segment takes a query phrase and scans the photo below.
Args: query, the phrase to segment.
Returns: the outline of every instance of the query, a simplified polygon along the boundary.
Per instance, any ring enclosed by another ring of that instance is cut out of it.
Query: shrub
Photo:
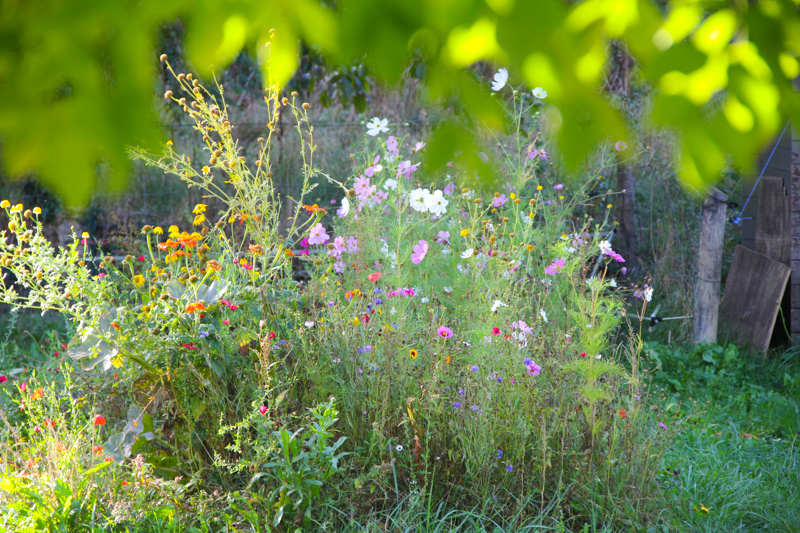
[[[168,145],[160,157],[135,148],[131,154],[202,189],[209,203],[196,205],[193,232],[144,226],[141,249],[119,261],[107,256],[96,265],[86,251],[87,235],[75,236],[69,248],[55,251],[43,237],[36,211],[3,203],[12,223],[0,243],[3,265],[16,276],[16,286],[3,285],[3,302],[65,313],[78,327],[68,353],[87,371],[119,376],[132,406],[103,443],[104,451],[119,465],[141,454],[155,474],[196,488],[248,489],[268,501],[271,524],[289,528],[283,514],[293,511],[295,524],[309,526],[319,513],[347,505],[362,514],[451,497],[505,516],[528,516],[562,498],[577,515],[588,516],[598,504],[620,520],[649,521],[661,440],[642,402],[636,337],[627,346],[611,344],[611,336],[623,321],[624,309],[613,275],[624,261],[604,238],[608,220],[574,219],[575,208],[587,202],[594,178],[567,186],[557,181],[538,127],[539,101],[515,91],[510,102],[513,130],[533,132],[498,138],[495,154],[475,154],[507,181],[500,186],[477,183],[456,159],[439,169],[418,166],[426,145],[383,135],[386,122],[371,120],[368,141],[351,180],[344,184],[336,215],[305,200],[324,174],[312,164],[316,144],[306,105],[268,90],[271,118],[256,161],[251,165],[240,155],[220,86],[214,94],[188,75],[175,76],[184,96],[167,93],[194,121],[209,161],[193,162]],[[279,221],[281,199],[272,189],[270,144],[280,112],[292,113],[303,154],[302,185],[290,221]],[[311,279],[306,284],[293,280],[293,271],[304,267]],[[340,475],[346,471],[355,479],[352,486]]]

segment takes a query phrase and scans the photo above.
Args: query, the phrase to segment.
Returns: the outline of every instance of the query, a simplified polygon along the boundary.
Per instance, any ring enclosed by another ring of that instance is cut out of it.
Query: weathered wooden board
[[[699,243],[697,269],[697,276],[694,295],[694,339],[696,343],[712,343],[717,341],[719,311],[720,305],[720,281],[726,217],[726,203],[728,199],[724,193],[712,187],[703,204],[703,216]]]
[[[727,277],[724,293],[720,307],[720,325],[740,341],[765,354],[769,346],[779,307],[791,273],[791,268],[770,258],[741,246],[737,246],[731,268]]]
[[[791,221],[788,195],[782,178],[769,176],[762,177],[756,224],[755,243],[755,251],[783,264],[791,266]]]

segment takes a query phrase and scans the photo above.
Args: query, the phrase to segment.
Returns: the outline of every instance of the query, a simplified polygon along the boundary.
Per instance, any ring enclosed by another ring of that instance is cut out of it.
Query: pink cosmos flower
[[[396,154],[398,150],[398,143],[395,137],[393,136],[389,136],[386,142],[387,150],[388,152],[392,154]]]
[[[563,272],[560,269],[564,266],[565,262],[565,258],[559,258],[547,267],[545,269],[545,274],[550,275],[558,274]]]
[[[553,186],[553,189],[558,190],[565,188],[563,184],[557,184]]]
[[[8,378],[6,376],[2,375],[0,375],[0,383],[4,383],[8,381]]]
[[[330,237],[326,232],[325,228],[321,223],[317,223],[311,230],[308,239],[309,243],[313,245],[324,244],[328,241]]]
[[[445,244],[448,242],[450,235],[449,231],[440,231],[439,230],[437,239],[436,239],[439,244]]]
[[[609,249],[607,253],[605,254],[607,255],[611,258],[621,263],[626,261],[625,260],[620,254]]]
[[[500,207],[506,203],[507,203],[508,199],[509,198],[504,195],[500,195],[502,196],[496,197],[494,198],[492,202],[492,207],[496,207],[494,208]]]
[[[376,155],[372,163],[365,171],[365,175],[368,177],[372,177],[375,171],[379,171],[382,170],[382,166],[378,165],[378,163],[380,160],[380,155]]]
[[[417,245],[413,246],[413,251],[411,259],[413,264],[419,264],[425,257],[429,248],[429,244],[424,240],[419,240]]]
[[[455,190],[455,185],[453,184],[449,184],[443,189],[444,194],[448,195],[452,194]]]
[[[262,406],[259,407],[259,412],[263,415],[265,415],[266,414],[268,410],[267,406],[262,405]]]
[[[414,149],[411,151],[415,153],[421,151],[426,145],[426,143],[422,142],[417,142],[415,145]]]
[[[352,236],[347,239],[347,249],[348,253],[353,254],[357,253],[358,251],[358,239],[354,236]]]
[[[530,375],[534,376],[538,376],[539,375],[542,367],[534,362],[531,362],[531,363],[527,365],[527,373]]]
[[[440,326],[437,330],[437,334],[440,336],[444,338],[449,338],[453,336],[453,333],[451,329],[446,327],[447,326]]]

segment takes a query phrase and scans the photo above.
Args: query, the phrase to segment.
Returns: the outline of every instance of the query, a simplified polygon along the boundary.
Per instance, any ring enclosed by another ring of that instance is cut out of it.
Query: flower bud
[[[164,95],[165,99],[170,99],[173,95],[173,91],[171,90],[167,90]]]
[[[167,54],[164,53],[160,55],[160,61],[162,62],[166,61],[168,57]]]
[[[302,104],[302,108],[307,111],[310,107],[310,104],[306,102]]]
[[[24,218],[28,219],[31,217],[32,213],[33,212],[29,209],[27,209],[23,214]]]

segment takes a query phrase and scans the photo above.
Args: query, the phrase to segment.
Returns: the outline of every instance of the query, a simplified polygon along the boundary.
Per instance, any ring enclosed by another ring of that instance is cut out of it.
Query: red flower
[[[138,259],[138,261],[143,262],[145,261],[145,257],[144,256],[140,256]]]
[[[107,421],[102,415],[98,414],[95,417],[93,422],[95,426],[100,426],[105,425]]]
[[[368,275],[368,280],[371,282],[375,282],[379,281],[382,277],[383,274],[380,272],[375,272]]]
[[[197,348],[193,343],[186,343],[181,345],[187,349],[194,350],[198,349]]]
[[[263,415],[267,414],[268,407],[263,405],[259,407],[259,412]]]
[[[62,343],[61,348],[62,351],[67,350],[67,345]]]
[[[103,451],[103,447],[99,445],[96,445],[92,447],[92,451],[96,454],[100,453]]]
[[[56,421],[54,420],[45,420],[44,423],[45,427],[49,427],[53,429],[55,429],[56,425]]]
[[[620,417],[624,419],[625,418],[626,418],[627,413],[627,409],[626,411],[624,408],[620,410]]]
[[[587,356],[586,352],[582,352],[580,355],[582,356],[580,357],[585,357]]]
[[[275,338],[276,337],[276,333],[274,332],[270,332],[268,336],[268,339],[271,340]]]
[[[500,335],[500,329],[497,327],[493,327],[491,331],[492,335],[496,335],[494,336]]]
[[[129,482],[123,480],[121,483],[122,486],[126,486],[129,485]]]

